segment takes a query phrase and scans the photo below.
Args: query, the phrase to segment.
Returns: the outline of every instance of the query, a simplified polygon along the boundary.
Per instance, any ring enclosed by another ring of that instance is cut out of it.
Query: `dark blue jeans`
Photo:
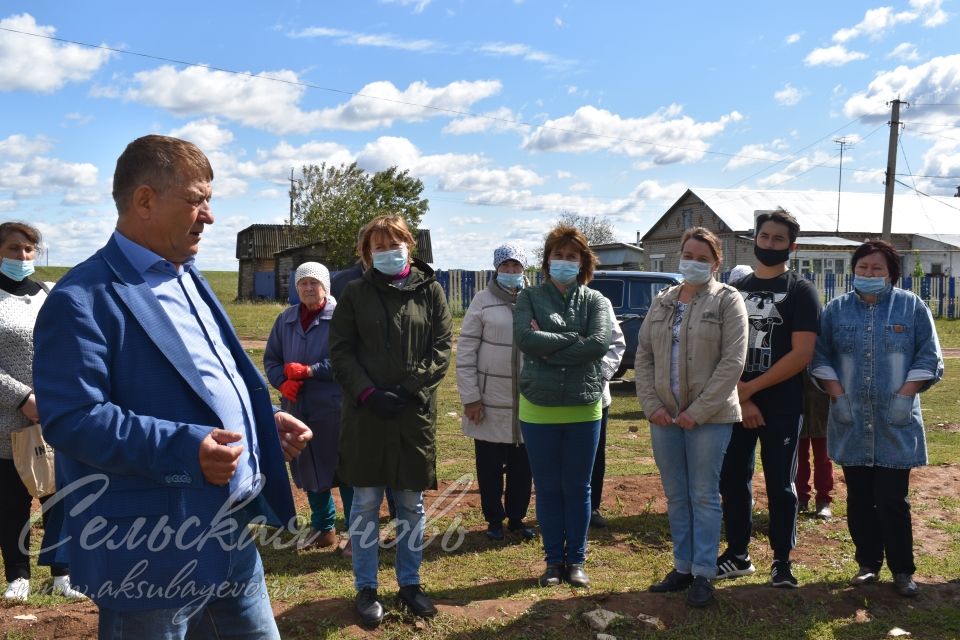
[[[591,476],[599,438],[600,420],[562,424],[536,424],[520,421],[521,428],[529,457],[536,490],[536,512],[542,535],[546,562],[550,564],[582,564],[585,559],[590,511]]]

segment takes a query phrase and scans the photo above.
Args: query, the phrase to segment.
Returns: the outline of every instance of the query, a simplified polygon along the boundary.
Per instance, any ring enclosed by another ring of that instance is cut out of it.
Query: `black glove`
[[[368,407],[378,416],[382,418],[392,418],[397,416],[407,405],[407,401],[397,395],[395,391],[377,388],[368,396],[364,402],[364,406]]]
[[[390,389],[390,390],[403,400],[407,404],[415,402],[415,403],[420,404],[420,400],[418,395],[411,392],[401,385],[396,385]]]

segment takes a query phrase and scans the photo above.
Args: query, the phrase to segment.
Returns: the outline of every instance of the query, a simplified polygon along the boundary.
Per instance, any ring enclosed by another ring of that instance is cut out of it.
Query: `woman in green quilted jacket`
[[[519,419],[536,487],[536,510],[544,545],[546,569],[539,579],[540,586],[554,586],[565,580],[573,586],[589,586],[589,578],[584,570],[590,512],[591,473],[600,432],[602,386],[601,361],[609,346],[612,327],[606,301],[600,293],[587,287],[597,262],[584,235],[574,227],[559,225],[548,234],[545,242],[542,266],[545,277],[543,284],[525,289],[518,296],[514,318],[515,341],[524,355],[520,382]]]

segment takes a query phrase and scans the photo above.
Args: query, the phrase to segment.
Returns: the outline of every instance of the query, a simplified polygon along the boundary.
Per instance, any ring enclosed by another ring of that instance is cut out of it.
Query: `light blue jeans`
[[[143,611],[122,611],[99,608],[99,640],[281,640],[269,600],[262,563],[255,544],[249,543],[232,553],[230,568],[225,583],[216,586],[229,596],[222,598],[211,598],[206,605],[193,609],[174,608]]]
[[[600,420],[561,424],[541,424],[520,422],[536,489],[536,513],[541,532],[547,564],[582,564],[586,560],[587,534],[591,510],[591,476],[600,433]]]
[[[677,571],[713,579],[717,572],[716,562],[719,544],[722,515],[719,492],[719,479],[726,448],[731,438],[732,423],[700,425],[690,431],[674,424],[667,427],[651,424],[651,439],[655,460],[659,470],[668,505],[668,517],[673,545],[675,567]]]
[[[350,517],[350,536],[352,544],[352,560],[356,589],[378,588],[379,546],[379,511],[384,498],[385,486],[375,487],[354,487],[353,502]],[[421,564],[425,515],[422,492],[392,489],[397,514],[394,524],[396,528],[396,551],[395,570],[399,586],[415,585],[420,583],[419,569]]]

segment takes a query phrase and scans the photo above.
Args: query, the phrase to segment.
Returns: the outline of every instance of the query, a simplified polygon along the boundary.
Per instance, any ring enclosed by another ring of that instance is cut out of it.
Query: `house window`
[[[930,270],[930,275],[943,275],[943,270],[942,263],[931,263]]]
[[[664,269],[664,258],[652,258],[652,271],[662,272]]]
[[[692,209],[686,209],[682,211],[682,225],[684,229],[688,229],[693,226],[692,221]]]

